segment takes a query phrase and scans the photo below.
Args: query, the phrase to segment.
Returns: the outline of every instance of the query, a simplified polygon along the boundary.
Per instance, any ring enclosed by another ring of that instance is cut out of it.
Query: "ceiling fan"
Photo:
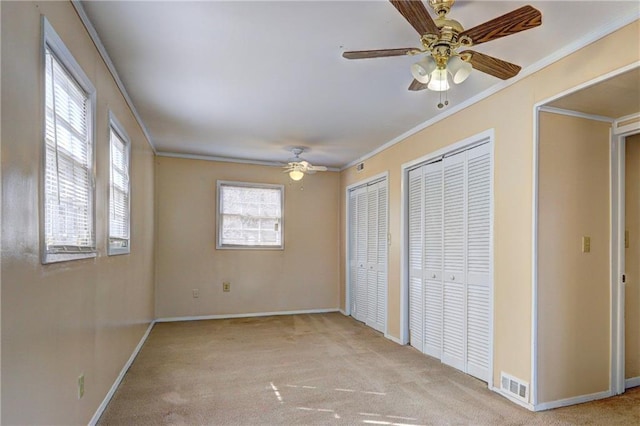
[[[304,176],[304,174],[313,174],[318,171],[326,171],[328,167],[322,166],[315,166],[311,164],[299,156],[304,152],[304,148],[300,148],[298,147],[291,150],[295,157],[289,159],[287,164],[284,168],[284,172],[289,174],[290,178],[295,181],[301,180]]]
[[[474,46],[539,26],[542,22],[541,12],[529,5],[522,7],[467,30],[457,21],[447,16],[455,0],[428,0],[429,4],[438,16],[434,21],[421,0],[389,0],[393,5],[419,34],[422,48],[403,48],[344,52],[343,57],[347,59],[359,59],[411,55],[424,55],[423,59],[412,65],[411,69],[414,79],[408,89],[414,91],[426,89],[441,92],[440,109],[449,102],[442,103],[442,92],[449,90],[449,74],[455,84],[462,83],[474,69],[505,80],[513,77],[519,73],[521,67],[494,57],[470,50],[457,51],[459,49]]]

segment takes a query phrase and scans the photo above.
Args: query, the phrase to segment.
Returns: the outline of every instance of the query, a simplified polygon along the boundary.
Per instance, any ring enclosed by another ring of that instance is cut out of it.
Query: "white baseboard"
[[[625,387],[626,389],[634,387],[640,386],[640,376],[638,377],[630,378],[625,380]]]
[[[89,426],[95,426],[109,403],[124,377],[130,367],[144,344],[148,337],[150,332],[156,321],[152,321],[128,360],[125,364],[112,386],[93,416],[89,422]]]
[[[346,312],[345,310],[339,309],[339,312],[345,316],[349,316]]]
[[[512,396],[505,392],[501,389],[497,387],[490,386],[489,389],[499,394],[507,399],[512,402],[522,407],[531,411],[535,411],[534,406],[531,404],[524,401],[518,399]]]
[[[599,392],[591,394],[574,397],[553,401],[542,403],[535,405],[534,410],[537,411],[541,411],[583,403],[605,398],[612,396],[611,391],[607,391]]]
[[[402,341],[400,339],[393,336],[385,333],[384,336],[386,338],[390,340],[395,343],[400,344],[398,345],[403,345]]]
[[[327,308],[325,309],[315,309],[307,310],[285,311],[252,313],[230,314],[209,315],[201,316],[195,316],[173,317],[159,318],[155,320],[156,323],[163,322],[170,322],[191,321],[202,320],[221,319],[242,318],[255,317],[272,316],[287,315],[310,314],[339,312],[339,308]]]

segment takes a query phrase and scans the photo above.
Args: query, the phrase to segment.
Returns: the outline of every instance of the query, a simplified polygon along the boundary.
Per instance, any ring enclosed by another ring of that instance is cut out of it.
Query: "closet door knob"
[[[455,276],[453,275],[451,275],[451,280],[454,281],[455,280]]]
[[[432,274],[431,278],[435,279],[436,278],[436,274]]]

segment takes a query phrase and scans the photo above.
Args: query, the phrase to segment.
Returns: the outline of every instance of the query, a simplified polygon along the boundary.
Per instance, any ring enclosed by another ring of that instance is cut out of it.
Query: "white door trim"
[[[623,117],[614,121],[611,136],[611,214],[612,222],[611,234],[612,238],[611,245],[611,334],[611,390],[613,394],[621,394],[626,390],[625,369],[625,285],[622,281],[622,276],[625,272],[625,156],[626,138],[640,132],[640,113],[631,116]],[[631,120],[631,123],[621,126],[617,125]]]
[[[531,377],[530,402],[534,407],[538,407],[538,361],[537,357],[538,341],[537,327],[538,323],[538,278],[537,274],[538,262],[537,252],[538,248],[538,196],[539,162],[538,154],[539,142],[539,112],[544,111],[579,116],[588,116],[583,113],[570,114],[567,110],[560,110],[547,107],[548,103],[636,68],[640,67],[640,60],[632,63],[554,95],[535,104],[533,108],[533,164],[532,195],[532,275],[531,368]],[[611,358],[610,393],[614,390],[615,377],[620,377],[618,366],[619,362],[614,364],[614,360],[620,353],[618,339],[614,339],[614,327],[618,328],[621,321],[619,312],[614,312],[613,297],[614,283],[619,275],[614,265],[617,265],[617,259],[614,259],[614,244],[617,239],[617,203],[614,199],[617,192],[618,173],[614,171],[614,166],[617,171],[617,152],[614,148],[614,140],[612,136],[611,145],[611,219],[611,234],[612,238],[610,250],[611,254],[611,294],[612,298],[611,315]],[[618,125],[633,119],[637,114],[612,120],[612,129],[617,129],[616,134],[626,130],[639,123],[632,123],[622,126]],[[602,121],[607,117],[597,116],[589,116],[595,120]]]

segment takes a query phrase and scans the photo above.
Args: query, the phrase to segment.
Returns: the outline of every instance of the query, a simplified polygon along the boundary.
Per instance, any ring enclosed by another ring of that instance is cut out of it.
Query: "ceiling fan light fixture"
[[[289,172],[289,176],[292,180],[297,181],[301,180],[304,176],[304,174],[302,171],[296,170],[292,170]]]
[[[467,79],[470,74],[472,70],[472,65],[469,63],[461,59],[459,55],[450,57],[447,63],[447,70],[451,75],[454,83],[459,84],[463,82]]]
[[[449,90],[450,87],[448,82],[447,73],[447,68],[437,68],[431,73],[431,77],[427,87],[429,90],[436,91],[440,92]]]
[[[425,56],[422,60],[416,63],[411,66],[411,72],[414,78],[421,83],[426,84],[429,82],[432,73],[437,67],[436,63],[431,56]]]

